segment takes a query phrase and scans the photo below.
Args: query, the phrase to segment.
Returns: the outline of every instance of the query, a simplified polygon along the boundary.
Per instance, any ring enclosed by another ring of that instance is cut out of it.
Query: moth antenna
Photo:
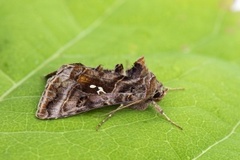
[[[162,108],[154,101],[153,102],[154,108],[155,108],[157,112],[158,112],[162,115],[163,115],[165,119],[171,123],[171,124],[175,126],[181,130],[182,130],[184,129],[170,119],[164,112]]]
[[[139,100],[128,104],[126,105],[121,104],[118,108],[108,113],[106,117],[96,126],[96,131],[98,131],[101,126],[109,119],[111,118],[114,113],[122,109],[127,108],[133,105],[140,103],[146,99],[142,99],[144,100]]]
[[[180,90],[184,90],[186,89],[182,87],[176,88],[164,87],[167,91],[171,91]]]

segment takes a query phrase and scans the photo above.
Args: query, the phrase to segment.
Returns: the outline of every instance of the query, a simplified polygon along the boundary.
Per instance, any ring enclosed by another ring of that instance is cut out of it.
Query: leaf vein
[[[213,144],[204,150],[197,156],[194,158],[192,159],[195,160],[199,158],[205,154],[207,152],[217,145],[231,137],[235,132],[235,131],[237,128],[238,126],[239,128],[240,122],[239,120],[238,122],[233,128],[230,133],[218,141],[217,141]]]
[[[11,77],[1,70],[0,71],[4,77],[5,76],[13,85],[17,83],[11,78]]]

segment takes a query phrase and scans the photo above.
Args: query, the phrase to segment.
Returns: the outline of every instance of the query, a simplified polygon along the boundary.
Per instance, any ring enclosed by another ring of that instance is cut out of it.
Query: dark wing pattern
[[[95,68],[86,67],[79,63],[64,65],[57,71],[52,73],[47,76],[48,80],[38,106],[36,116],[41,119],[48,119],[72,116],[80,113],[110,105],[126,104],[143,99],[144,101],[140,104],[135,105],[130,108],[132,108],[141,110],[146,108],[152,97],[154,97],[156,90],[163,85],[158,82],[153,74],[147,70],[143,57],[134,63],[134,66],[130,69],[126,71],[126,75],[124,74],[124,70],[122,64],[116,65],[114,70],[106,70],[99,66]]]

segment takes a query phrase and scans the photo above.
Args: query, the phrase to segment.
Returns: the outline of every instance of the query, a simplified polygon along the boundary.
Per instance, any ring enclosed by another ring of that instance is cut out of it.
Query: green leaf
[[[230,12],[230,1],[207,0],[195,1],[185,0],[181,1],[113,0],[102,1],[52,0],[18,1],[10,0],[8,1],[0,1],[0,79],[0,159],[7,159],[166,159],[237,159],[240,155],[240,114],[239,110],[240,80],[240,64],[239,51],[240,47],[239,13]],[[57,69],[63,64],[79,62],[92,67],[102,64],[106,68],[112,69],[116,63],[122,63],[128,67],[140,56],[144,56],[148,67],[166,87],[184,87],[186,91],[171,91],[159,104],[173,121],[183,127],[182,131],[173,126],[150,107],[144,111],[125,109],[118,112],[96,132],[94,127],[102,120],[103,115],[117,107],[107,107],[68,118],[53,120],[40,120],[35,118],[36,108],[45,84],[43,76]]]

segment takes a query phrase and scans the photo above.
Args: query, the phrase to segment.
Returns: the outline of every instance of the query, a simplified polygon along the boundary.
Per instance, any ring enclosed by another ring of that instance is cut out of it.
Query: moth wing
[[[48,79],[54,76],[55,74],[56,76],[57,71],[53,71],[55,72],[52,72],[44,76],[46,80],[47,79]]]

